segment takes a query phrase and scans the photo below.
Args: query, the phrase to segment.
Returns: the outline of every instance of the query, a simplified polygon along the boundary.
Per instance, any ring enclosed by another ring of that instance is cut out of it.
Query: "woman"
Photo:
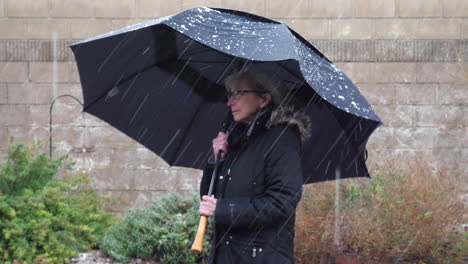
[[[213,197],[202,196],[199,213],[214,218],[215,227],[209,263],[223,264],[262,263],[294,263],[294,236],[295,210],[301,196],[303,179],[302,175],[300,154],[301,144],[307,137],[310,126],[307,116],[294,112],[292,108],[281,105],[283,99],[279,90],[265,75],[243,72],[234,74],[226,78],[225,84],[229,94],[228,105],[231,109],[235,126],[227,135],[221,132],[213,141],[214,158],[221,151],[221,165]],[[202,195],[207,193],[214,165],[209,161],[204,171],[200,189]]]

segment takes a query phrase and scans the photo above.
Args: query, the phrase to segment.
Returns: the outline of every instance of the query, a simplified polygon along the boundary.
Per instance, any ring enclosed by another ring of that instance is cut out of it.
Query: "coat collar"
[[[311,125],[310,118],[305,114],[300,111],[296,111],[291,107],[279,107],[275,109],[269,106],[259,112],[250,125],[240,124],[242,123],[236,123],[229,136],[230,140],[229,144],[232,146],[236,146],[240,143],[245,142],[249,139],[255,137],[263,131],[270,129],[278,125],[285,125],[297,127],[300,134],[301,142],[304,143],[310,136]]]

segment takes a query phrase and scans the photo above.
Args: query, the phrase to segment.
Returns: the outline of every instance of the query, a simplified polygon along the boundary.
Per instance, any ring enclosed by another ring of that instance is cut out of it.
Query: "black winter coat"
[[[220,169],[214,193],[218,200],[214,217],[215,231],[212,240],[212,245],[209,263],[220,264],[266,263],[271,264],[279,263],[284,264],[294,263],[294,237],[295,213],[296,207],[301,197],[303,181],[300,156],[301,140],[305,135],[301,132],[307,131],[309,125],[304,117],[298,118],[287,111],[276,112],[263,114],[268,118],[260,118],[254,121],[252,127],[241,128],[235,133],[230,133],[228,152]],[[213,168],[213,164],[207,164],[203,174],[200,190],[202,195],[207,194]],[[247,136],[249,128],[251,129],[251,135]]]

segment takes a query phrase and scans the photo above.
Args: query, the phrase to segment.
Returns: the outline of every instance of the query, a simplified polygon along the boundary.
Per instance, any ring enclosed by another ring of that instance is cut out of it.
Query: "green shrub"
[[[7,195],[15,195],[26,189],[31,190],[41,189],[45,184],[51,180],[63,163],[64,157],[57,159],[50,159],[45,155],[36,153],[34,146],[26,148],[22,145],[16,145],[9,153],[5,164],[0,167],[0,193]]]
[[[203,263],[208,253],[208,242],[209,232],[205,235],[204,252],[200,255],[191,252],[191,246],[196,233],[200,216],[198,213],[199,197],[194,193],[185,196],[175,193],[171,193],[166,197],[156,201],[153,205],[147,209],[130,211],[125,218],[110,227],[105,236],[101,245],[102,251],[117,261],[128,262],[133,258],[150,259],[159,261],[163,264],[171,264],[175,263],[182,264]]]
[[[97,247],[105,229],[114,222],[112,215],[99,209],[101,201],[92,190],[85,190],[82,186],[90,180],[84,175],[79,175],[59,180],[53,178],[59,169],[66,166],[65,158],[54,159],[38,153],[32,148],[27,148],[18,144],[9,154],[5,164],[0,164],[0,263],[6,262],[10,263],[15,260],[19,260],[25,263],[69,263],[70,258],[77,255],[81,251]]]
[[[335,200],[336,182],[322,183],[306,187],[304,197],[298,209],[298,218],[296,228],[296,256],[299,263],[307,263],[314,257],[326,255],[332,256],[344,253],[356,254],[379,260],[391,258],[413,262],[432,263],[457,263],[467,252],[467,236],[459,231],[460,225],[466,222],[464,218],[465,209],[460,197],[461,191],[459,183],[448,175],[435,176],[422,166],[415,165],[412,170],[403,172],[393,169],[381,170],[374,173],[371,180],[346,180],[339,183],[339,216],[336,215]]]

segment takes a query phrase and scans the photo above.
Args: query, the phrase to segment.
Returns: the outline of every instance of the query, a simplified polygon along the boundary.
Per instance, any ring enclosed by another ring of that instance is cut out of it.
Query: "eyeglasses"
[[[232,91],[234,92],[229,91],[227,94],[228,101],[229,100],[237,100],[243,95],[246,93],[255,93],[262,94],[267,93],[266,91],[254,90],[239,90],[237,91]]]

